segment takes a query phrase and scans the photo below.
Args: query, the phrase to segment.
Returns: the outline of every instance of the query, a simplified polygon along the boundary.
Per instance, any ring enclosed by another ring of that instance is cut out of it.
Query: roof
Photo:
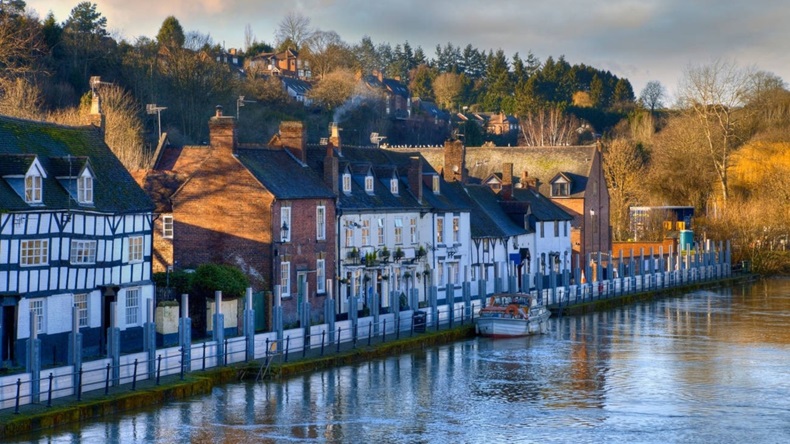
[[[63,182],[58,177],[75,177],[89,162],[93,175],[93,205],[90,210],[109,213],[131,213],[152,211],[154,206],[152,202],[105,143],[100,132],[93,126],[70,127],[44,122],[32,121],[0,116],[0,169],[3,176],[24,174],[32,163],[34,158],[38,159],[47,174],[42,184],[43,194],[43,206],[35,207],[28,205],[9,183],[14,179],[0,180],[0,211],[53,210],[71,210],[82,208],[70,196]],[[73,172],[69,173],[69,161]]]
[[[493,238],[509,237],[527,233],[527,230],[517,224],[503,209],[500,203],[498,195],[492,191],[489,187],[480,185],[472,185],[466,187],[468,193],[474,205],[470,215],[471,232],[473,238],[482,238],[486,237]]]
[[[289,77],[280,77],[280,79],[286,88],[291,90],[300,95],[305,95],[309,93],[312,88],[311,84],[307,82],[300,79]]]
[[[515,188],[513,191],[513,198],[517,201],[529,203],[530,211],[531,215],[538,221],[573,220],[572,216],[545,196],[531,188]]]
[[[261,183],[278,199],[335,198],[332,191],[318,174],[305,165],[301,165],[290,153],[283,149],[277,149],[256,148],[254,149],[237,149],[236,154],[238,159],[253,175]]]
[[[573,181],[569,196],[583,198],[586,190],[587,182],[594,157],[597,149],[595,145],[586,146],[534,147],[466,147],[466,165],[471,181],[482,180],[501,170],[503,163],[513,163],[514,178],[517,183],[519,178],[525,170],[530,177],[538,178],[542,185],[540,189],[541,193],[548,196],[550,192],[549,182],[558,173],[562,172]],[[419,148],[406,149],[386,148],[403,152],[418,152],[437,170],[441,170],[444,162],[443,148]]]

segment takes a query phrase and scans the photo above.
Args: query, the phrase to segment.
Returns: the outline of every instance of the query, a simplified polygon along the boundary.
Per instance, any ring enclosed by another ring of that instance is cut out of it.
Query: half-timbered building
[[[68,336],[75,322],[83,336],[83,356],[104,354],[107,328],[114,322],[120,328],[122,350],[142,349],[142,326],[145,321],[147,300],[153,296],[151,277],[151,259],[152,203],[103,140],[102,130],[93,126],[69,127],[46,123],[0,117],[0,356],[5,367],[25,363],[27,343],[34,328],[41,342],[42,364],[66,362],[68,350]]]

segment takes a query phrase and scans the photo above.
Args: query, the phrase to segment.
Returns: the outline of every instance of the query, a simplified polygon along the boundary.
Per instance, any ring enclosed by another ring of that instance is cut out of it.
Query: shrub
[[[236,267],[228,265],[210,264],[203,264],[197,268],[192,279],[192,289],[191,293],[199,297],[208,298],[213,297],[215,291],[222,291],[223,297],[229,299],[238,298],[243,296],[249,284],[247,277]]]

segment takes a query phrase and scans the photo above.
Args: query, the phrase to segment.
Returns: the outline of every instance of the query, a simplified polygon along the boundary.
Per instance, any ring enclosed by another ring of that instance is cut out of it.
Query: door
[[[111,326],[112,312],[112,303],[115,302],[116,298],[115,292],[108,289],[103,292],[102,301],[102,316],[101,321],[100,344],[99,343],[100,352],[108,352],[106,346],[108,338],[108,330]]]
[[[4,305],[2,308],[2,316],[0,319],[0,362],[8,362],[13,363],[15,358],[16,323],[16,305]]]

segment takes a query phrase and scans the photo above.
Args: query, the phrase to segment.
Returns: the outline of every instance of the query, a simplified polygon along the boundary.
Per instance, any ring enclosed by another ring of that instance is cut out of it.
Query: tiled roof
[[[527,233],[527,230],[520,226],[505,212],[500,204],[498,195],[493,192],[488,186],[471,185],[466,187],[468,193],[471,198],[474,205],[470,215],[471,232],[473,238],[492,237],[498,238],[514,236]]]
[[[300,165],[295,158],[283,149],[259,149],[239,149],[235,152],[240,162],[278,199],[333,198],[335,197],[331,189],[326,185],[321,177],[309,167]]]
[[[0,154],[3,158],[0,169],[10,168],[16,170],[30,164],[31,155],[37,156],[48,177],[43,182],[43,210],[60,210],[79,208],[53,173],[63,165],[62,157],[72,156],[76,163],[80,163],[79,159],[89,159],[94,173],[94,203],[91,209],[96,211],[112,213],[125,213],[150,211],[154,208],[151,201],[116,157],[106,145],[100,133],[93,126],[70,127],[42,122],[24,120],[0,116]],[[38,209],[25,203],[23,198],[4,180],[0,180],[0,210],[19,211]]]

